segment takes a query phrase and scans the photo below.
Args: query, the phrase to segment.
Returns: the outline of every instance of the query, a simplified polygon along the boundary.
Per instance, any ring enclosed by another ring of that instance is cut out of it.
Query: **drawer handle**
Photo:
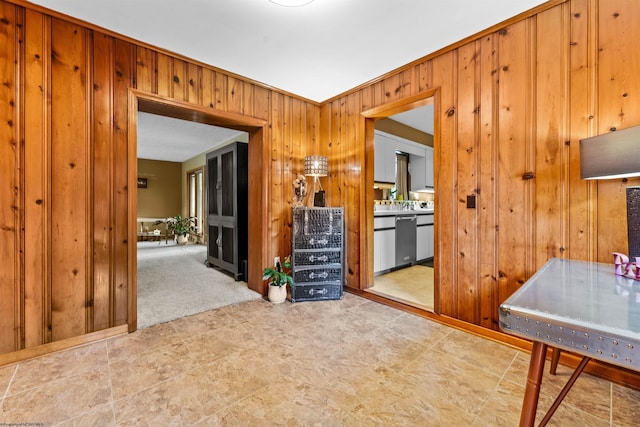
[[[313,272],[312,271],[309,275],[309,276],[311,279],[320,278],[324,279],[328,277],[328,273],[326,272],[319,273],[317,274]]]
[[[329,291],[325,288],[321,289],[317,289],[319,290],[311,289],[308,294],[312,296],[316,294],[323,295],[325,294]]]
[[[309,241],[309,242],[312,246],[314,243],[323,244],[321,245],[325,245],[329,242],[328,241],[327,239],[321,239],[316,242],[316,240],[312,238]]]
[[[312,254],[309,258],[309,261],[312,262],[317,261],[315,260],[322,262],[327,262],[328,258],[326,255],[321,256],[317,257],[314,257]]]

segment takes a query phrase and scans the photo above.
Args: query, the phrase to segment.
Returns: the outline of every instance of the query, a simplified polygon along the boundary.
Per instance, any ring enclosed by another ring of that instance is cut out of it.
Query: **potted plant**
[[[178,216],[167,218],[167,227],[168,231],[172,233],[176,236],[176,240],[178,244],[183,245],[188,241],[188,237],[187,237],[189,233],[195,233],[197,230],[194,224],[196,218],[192,217],[183,217],[180,215],[176,215]]]
[[[277,263],[275,267],[266,267],[264,270],[262,280],[269,280],[268,299],[273,303],[281,303],[285,301],[287,296],[286,284],[293,286],[294,284],[292,276],[284,270],[286,269],[290,272],[292,266],[290,256],[287,256],[281,264]]]

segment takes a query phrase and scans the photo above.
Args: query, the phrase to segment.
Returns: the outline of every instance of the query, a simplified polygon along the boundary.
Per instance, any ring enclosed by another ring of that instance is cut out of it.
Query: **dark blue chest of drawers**
[[[292,269],[294,284],[291,297],[292,302],[319,300],[341,299],[343,294],[344,268],[344,215],[343,208],[293,208],[292,256]]]

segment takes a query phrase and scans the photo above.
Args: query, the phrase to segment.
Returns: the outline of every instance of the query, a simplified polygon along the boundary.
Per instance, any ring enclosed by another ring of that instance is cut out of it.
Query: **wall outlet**
[[[280,261],[280,257],[274,257],[274,264],[273,264],[275,268],[276,268],[281,265]]]

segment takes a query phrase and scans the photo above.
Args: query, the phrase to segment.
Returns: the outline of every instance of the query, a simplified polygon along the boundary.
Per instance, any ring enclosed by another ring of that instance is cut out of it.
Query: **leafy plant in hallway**
[[[185,236],[190,233],[195,233],[197,230],[194,224],[196,218],[192,217],[183,217],[180,215],[175,216],[167,219],[167,229],[172,233],[177,236]]]

